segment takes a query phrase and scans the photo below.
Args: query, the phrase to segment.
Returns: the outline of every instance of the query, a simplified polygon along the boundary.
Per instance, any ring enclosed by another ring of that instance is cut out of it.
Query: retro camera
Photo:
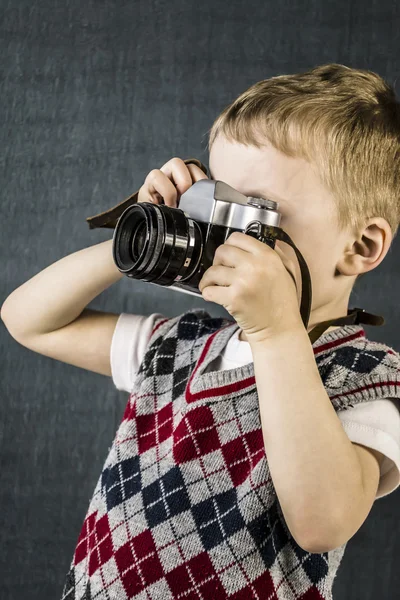
[[[113,259],[120,272],[132,278],[163,286],[168,286],[185,293],[201,296],[198,285],[204,273],[213,263],[215,251],[235,230],[254,237],[274,248],[275,238],[269,226],[279,227],[281,216],[277,209],[279,204],[268,199],[245,196],[224,182],[207,179],[203,179],[196,182],[181,196],[178,209],[163,204],[137,203],[127,208],[121,215],[115,227],[113,238]]]

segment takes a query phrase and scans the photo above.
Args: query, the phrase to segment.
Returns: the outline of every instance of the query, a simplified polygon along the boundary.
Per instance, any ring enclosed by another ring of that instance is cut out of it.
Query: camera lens
[[[130,243],[132,250],[132,256],[134,261],[137,261],[143,250],[145,244],[146,238],[146,227],[145,222],[142,221],[134,231],[133,229],[132,240]]]
[[[128,207],[119,218],[114,232],[113,243],[113,253],[114,261],[120,271],[130,277],[167,286],[172,284],[176,281],[183,281],[191,277],[200,261],[203,248],[202,234],[200,228],[196,222],[185,215],[182,210],[164,205],[155,205],[145,202]]]

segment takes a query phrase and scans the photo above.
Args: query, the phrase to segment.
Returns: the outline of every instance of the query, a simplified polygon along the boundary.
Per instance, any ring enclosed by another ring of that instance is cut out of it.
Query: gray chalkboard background
[[[70,253],[112,237],[112,230],[89,230],[85,218],[111,207],[139,188],[148,172],[174,157],[197,157],[208,166],[207,132],[218,113],[242,91],[258,80],[279,74],[295,72],[332,61],[374,70],[393,84],[400,73],[400,3],[393,0],[320,0],[308,1],[292,0],[245,2],[210,0],[205,2],[152,0],[120,1],[51,1],[0,0],[1,143],[1,260],[0,303],[16,288],[49,265]],[[35,353],[16,343],[0,320],[0,482],[0,597],[4,600],[58,599],[93,490],[129,395],[116,389],[110,379]],[[375,503],[369,517],[349,543],[333,588],[337,600],[393,600],[400,590],[399,496],[397,492]],[[385,327],[366,327],[367,335],[400,351],[399,276],[399,245],[397,238],[383,263],[359,282],[350,303],[386,317]],[[172,317],[192,307],[206,307],[213,315],[228,315],[223,308],[188,295],[125,278],[96,298],[91,308],[148,315],[156,310]]]

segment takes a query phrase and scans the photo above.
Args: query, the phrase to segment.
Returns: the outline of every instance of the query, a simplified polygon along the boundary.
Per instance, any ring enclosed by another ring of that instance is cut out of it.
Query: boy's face
[[[210,179],[223,181],[246,196],[261,196],[278,202],[278,210],[281,214],[280,227],[288,234],[303,256],[309,269],[312,286],[312,306],[308,329],[308,333],[316,324],[326,320],[347,315],[349,297],[355,277],[335,277],[336,265],[349,239],[349,232],[340,231],[337,224],[337,215],[333,197],[323,185],[311,164],[300,158],[291,158],[281,153],[268,143],[261,149],[229,141],[219,134],[210,150],[209,159]],[[294,276],[298,292],[299,306],[301,297],[301,271],[294,251],[287,243],[277,240],[275,248],[288,271]],[[326,332],[334,329],[338,326],[331,326]]]

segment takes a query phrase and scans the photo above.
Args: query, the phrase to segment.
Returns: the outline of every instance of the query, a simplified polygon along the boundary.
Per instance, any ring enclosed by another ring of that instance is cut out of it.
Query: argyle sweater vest
[[[287,527],[269,470],[263,440],[253,362],[230,370],[204,372],[207,365],[218,356],[237,326],[234,320],[212,317],[203,309],[194,309],[171,319],[159,319],[152,333],[125,410],[89,505],[62,593],[62,600],[195,600],[244,600],[331,599],[333,582],[346,545],[321,554],[307,552],[297,544]],[[336,412],[369,400],[400,396],[400,355],[390,347],[367,339],[361,325],[346,325],[332,332],[323,334],[313,345],[315,359],[325,388]]]

